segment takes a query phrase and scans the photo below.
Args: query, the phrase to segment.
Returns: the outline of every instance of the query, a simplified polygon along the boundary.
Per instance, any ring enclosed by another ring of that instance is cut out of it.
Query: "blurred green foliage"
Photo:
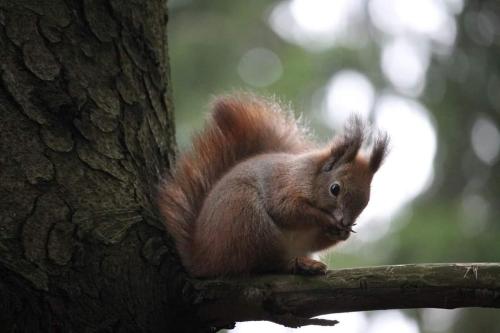
[[[356,252],[334,253],[330,256],[332,267],[429,262],[477,262],[500,261],[500,174],[498,158],[490,164],[482,162],[474,153],[471,144],[471,130],[477,117],[486,117],[498,127],[500,122],[500,3],[496,1],[469,1],[457,19],[457,38],[453,53],[446,57],[434,57],[427,72],[427,82],[420,100],[432,113],[436,122],[438,137],[438,150],[435,162],[435,176],[432,185],[391,222],[391,228],[383,238],[359,247]],[[209,1],[170,0],[169,27],[170,52],[178,141],[181,148],[186,147],[190,136],[202,123],[208,102],[213,95],[238,89],[252,90],[258,93],[277,96],[291,103],[296,111],[303,112],[321,137],[330,137],[330,131],[318,118],[307,114],[314,104],[314,95],[324,87],[335,72],[345,68],[356,69],[365,74],[378,90],[388,85],[380,68],[380,49],[372,37],[361,49],[333,47],[315,53],[283,40],[270,27],[267,20],[271,10],[279,1],[245,1],[213,0]],[[277,54],[282,61],[283,75],[276,82],[264,88],[251,87],[240,78],[237,68],[241,57],[250,49],[256,47],[268,48]],[[500,332],[499,311],[468,309],[460,311],[454,323],[447,332]],[[481,35],[479,18],[483,15],[493,18],[493,40],[484,40]],[[463,204],[466,196],[480,196],[482,205],[486,204],[486,213],[476,217],[474,208]],[[420,310],[409,311],[420,323],[421,332],[435,332],[424,324]],[[371,26],[371,30],[375,35],[377,30]]]

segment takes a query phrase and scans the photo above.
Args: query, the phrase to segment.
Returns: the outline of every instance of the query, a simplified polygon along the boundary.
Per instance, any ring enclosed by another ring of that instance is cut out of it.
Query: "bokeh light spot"
[[[374,90],[373,86],[366,76],[354,70],[342,70],[333,77],[327,87],[325,115],[328,125],[333,128],[341,128],[351,114],[357,114],[363,119],[368,119],[369,114],[373,104],[374,96]]]
[[[238,72],[243,81],[255,87],[265,87],[277,81],[282,76],[283,72],[282,64],[278,56],[270,50],[263,48],[254,48],[245,53],[241,59],[238,66]]]
[[[447,9],[442,1],[434,0],[404,1],[396,0],[371,0],[369,3],[369,14],[375,26],[386,33],[396,35],[410,32],[423,34],[432,38],[441,29],[445,26],[449,14]]]
[[[381,64],[383,72],[392,84],[400,91],[408,93],[415,96],[420,94],[423,90],[427,68],[429,64],[429,55],[425,48],[419,47],[405,38],[398,38],[383,47]]]
[[[360,231],[357,235],[359,240],[370,241],[374,240],[384,235],[371,231],[379,229],[387,230],[386,222],[405,205],[429,186],[433,178],[434,171],[433,165],[437,147],[436,132],[431,120],[429,111],[417,101],[393,95],[386,95],[379,98],[375,107],[375,119],[376,127],[386,131],[390,137],[390,151],[384,163],[373,179],[370,203],[360,216],[358,225],[360,230],[365,229],[371,232],[364,232]]]
[[[362,22],[364,17],[364,0],[338,0],[334,1],[326,0],[286,0],[277,4],[273,9],[269,17],[269,23],[272,29],[282,38],[287,41],[298,45],[312,51],[321,51],[340,43],[346,46],[359,47],[363,42],[363,38],[366,34],[361,31],[360,22]]]
[[[471,135],[471,142],[474,152],[479,159],[486,164],[491,165],[496,161],[499,153],[500,147],[500,134],[497,128],[494,123],[489,120],[482,117],[476,120],[472,128]]]
[[[294,18],[301,28],[305,31],[312,34],[322,34],[327,33],[332,34],[337,34],[347,28],[349,18],[359,12],[363,2],[359,0],[338,0],[334,1],[328,0],[292,0],[290,4],[291,12]]]
[[[379,312],[375,313],[370,323],[368,330],[364,331],[367,333],[393,332],[404,333],[419,333],[420,331],[417,323],[415,319],[405,316],[402,311],[396,310],[385,310],[387,311]]]
[[[463,217],[461,225],[462,230],[465,235],[475,235],[479,234],[484,231],[490,211],[490,207],[489,203],[485,198],[478,194],[465,194],[462,199],[462,215]]]

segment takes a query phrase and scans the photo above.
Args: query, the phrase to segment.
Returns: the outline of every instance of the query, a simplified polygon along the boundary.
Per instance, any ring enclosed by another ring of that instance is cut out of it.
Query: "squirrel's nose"
[[[341,209],[336,209],[333,214],[334,217],[339,224],[344,225],[345,225],[344,217],[343,213]]]
[[[342,217],[339,221],[338,219],[338,223],[343,226],[347,226],[344,224],[344,220]]]

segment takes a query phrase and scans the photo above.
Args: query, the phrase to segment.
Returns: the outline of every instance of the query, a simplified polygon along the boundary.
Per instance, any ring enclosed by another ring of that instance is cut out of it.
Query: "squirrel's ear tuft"
[[[362,145],[365,138],[365,126],[361,119],[358,116],[354,115],[349,118],[344,128],[344,132],[342,138],[342,140],[347,147],[347,149],[341,159],[345,162],[350,162],[354,160],[358,152]]]
[[[334,165],[348,163],[354,160],[365,139],[365,126],[358,116],[353,115],[349,119],[344,127],[343,134],[338,137],[334,142],[331,149],[331,156],[324,168],[325,171],[330,171]]]
[[[387,133],[379,132],[374,142],[372,151],[369,162],[369,166],[372,173],[375,173],[379,168],[383,162],[388,153],[389,139]]]

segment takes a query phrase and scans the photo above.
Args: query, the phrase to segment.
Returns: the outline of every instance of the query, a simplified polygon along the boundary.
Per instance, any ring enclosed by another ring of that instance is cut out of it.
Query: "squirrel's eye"
[[[341,189],[340,185],[336,182],[334,183],[330,186],[330,192],[334,197],[335,195],[335,197],[339,195]]]

